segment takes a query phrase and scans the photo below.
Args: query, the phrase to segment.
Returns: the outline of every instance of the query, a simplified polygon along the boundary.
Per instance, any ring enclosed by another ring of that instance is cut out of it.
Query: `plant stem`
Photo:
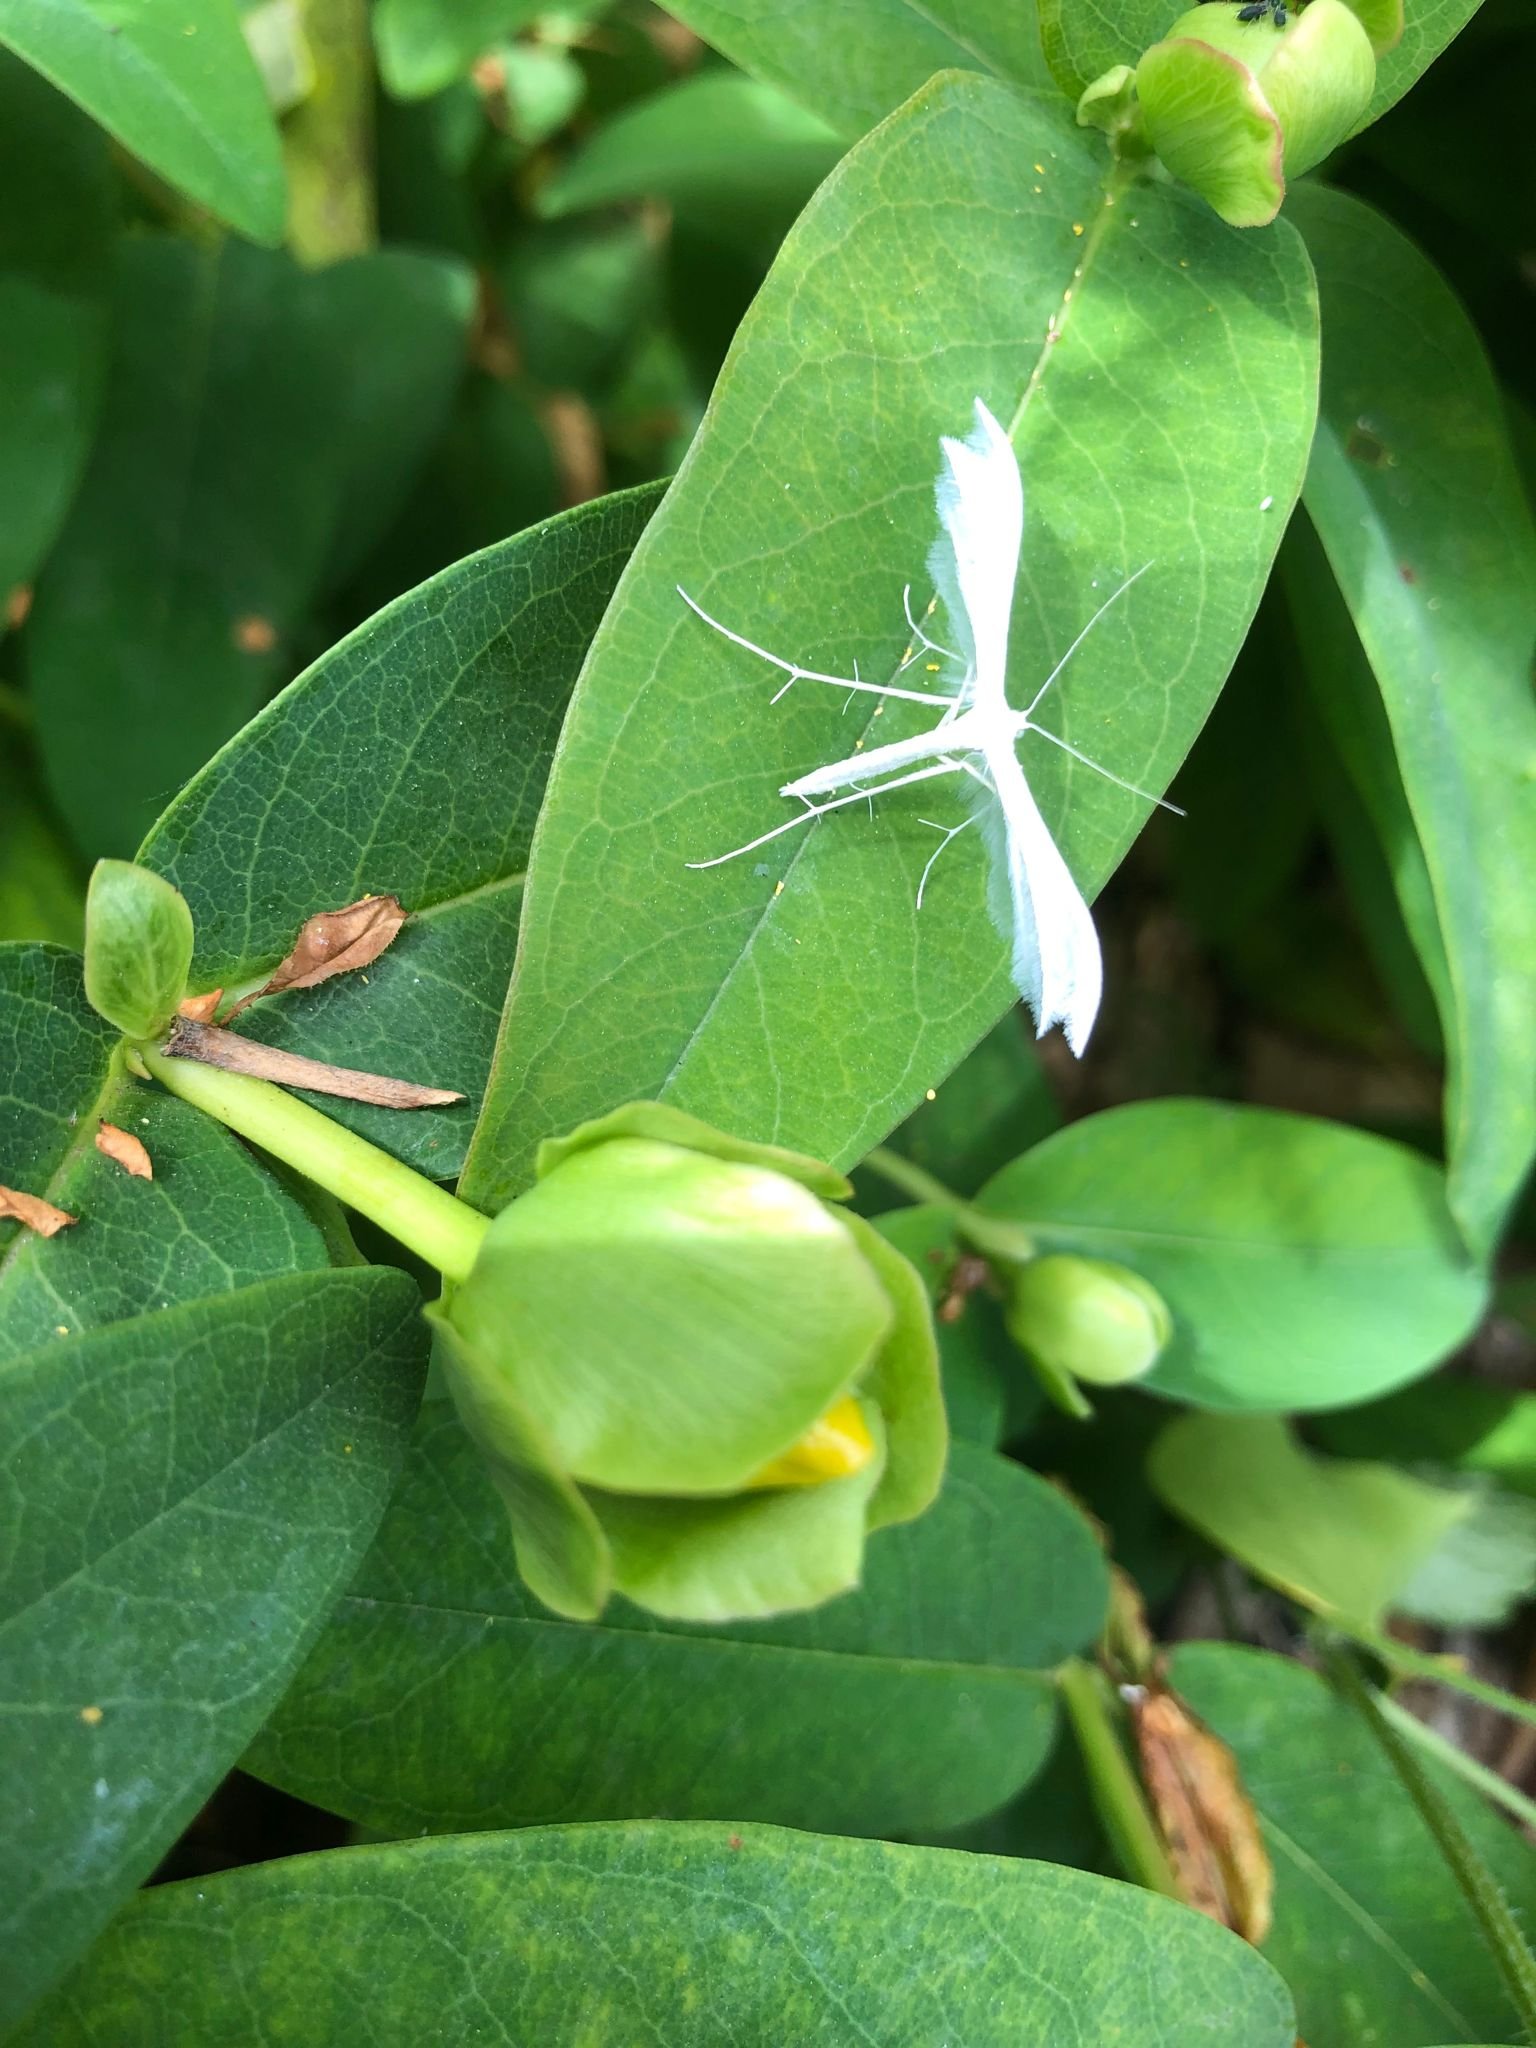
[[[489,1225],[486,1218],[420,1174],[267,1081],[216,1069],[142,1046],[129,1051],[128,1065],[272,1154],[380,1226],[452,1282],[467,1278]]]
[[[877,1146],[867,1154],[861,1163],[920,1204],[934,1204],[954,1209],[964,1208],[963,1198],[920,1167],[889,1147]]]
[[[1417,1650],[1380,1631],[1343,1622],[1330,1616],[1326,1625],[1372,1653],[1393,1670],[1407,1676],[1432,1680],[1519,1720],[1536,1725],[1536,1704],[1475,1678],[1460,1669],[1454,1658]]]
[[[1096,1808],[1126,1876],[1153,1892],[1176,1899],[1183,1895],[1161,1835],[1116,1728],[1107,1696],[1108,1684],[1099,1672],[1082,1659],[1072,1658],[1059,1667],[1055,1675],[1085,1767]]]
[[[1467,1834],[1439,1786],[1430,1779],[1400,1733],[1388,1722],[1359,1672],[1352,1652],[1336,1644],[1327,1654],[1328,1672],[1336,1688],[1366,1723],[1384,1751],[1433,1838],[1484,1935],[1528,2038],[1536,2040],[1536,1958],[1528,1947],[1495,1876]]]
[[[373,248],[376,238],[373,168],[373,93],[372,52],[366,0],[298,0],[297,20],[314,66],[314,83],[308,95],[288,115],[283,124],[284,154],[290,189],[289,243],[299,262],[314,268]]]
[[[1375,1706],[1396,1731],[1493,1802],[1500,1805],[1527,1828],[1536,1830],[1536,1803],[1498,1773],[1467,1754],[1386,1694],[1376,1693]]]
[[[960,1234],[982,1254],[1025,1263],[1037,1254],[1033,1239],[1019,1226],[981,1214],[963,1198],[924,1169],[888,1147],[878,1145],[860,1162],[911,1197],[915,1203],[940,1205],[953,1211]]]

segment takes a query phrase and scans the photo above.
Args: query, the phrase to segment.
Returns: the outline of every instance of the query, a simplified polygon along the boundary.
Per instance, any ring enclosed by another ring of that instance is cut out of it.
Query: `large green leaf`
[[[1166,1505],[1261,1577],[1316,1610],[1345,1617],[1358,1626],[1378,1626],[1395,1597],[1472,1507],[1471,1496],[1435,1486],[1380,1461],[1322,1459],[1306,1450],[1277,1417],[1188,1415],[1168,1426],[1153,1447],[1147,1475]]]
[[[289,258],[232,242],[214,248],[157,236],[126,242],[117,265],[116,350],[99,437],[77,499],[41,582],[24,641],[44,766],[67,819],[86,852],[127,854],[174,789],[257,708],[290,659],[288,643],[323,581],[383,528],[448,406],[460,367],[472,283],[463,265],[413,252],[387,251],[305,274]]]
[[[301,2042],[348,2048],[389,2040],[462,2040],[488,2031],[508,2048],[665,2042],[668,2048],[844,2048],[944,2042],[947,2048],[1015,2048],[1027,2042],[1159,2048],[1292,2048],[1291,2002],[1267,1962],[1233,1936],[1180,1905],[1107,1879],[1053,1866],[746,1827],[690,1826],[661,1822],[349,1850],[294,1859],[146,1893],[20,2039],[18,2048],[162,2048],[168,2036],[241,2048]]]
[[[780,87],[852,140],[900,105],[934,74],[952,68],[971,69],[1028,87],[1047,83],[1033,6],[1017,6],[1006,0],[846,0],[834,11],[798,8],[766,11],[749,0],[680,0],[670,10],[746,71]]]
[[[523,868],[565,705],[582,656],[661,488],[653,486],[590,503],[451,567],[367,621],[282,693],[198,776],[151,832],[140,857],[184,892],[196,920],[196,986],[261,986],[307,916],[369,893],[395,892],[413,915],[399,940],[369,971],[254,1005],[239,1026],[251,1036],[344,1064],[465,1090],[468,1104],[407,1115],[327,1100],[327,1112],[440,1179],[457,1173],[487,1073],[516,940]]]
[[[123,5],[120,0],[0,0],[0,40],[32,64],[161,177],[258,242],[277,243],[285,230],[286,194],[277,133],[259,73],[246,45],[232,0],[174,0],[174,4]]]
[[[30,1350],[0,1372],[0,1528],[0,1717],[7,1727],[4,1790],[0,1794],[0,1895],[8,1963],[0,1993],[0,2021],[15,2015],[82,1950],[124,1894],[148,1874],[259,1725],[366,1545],[384,1506],[419,1390],[423,1345],[414,1286],[399,1272],[360,1269],[269,1280]]]
[[[1040,29],[1046,60],[1060,88],[1075,101],[1086,86],[1115,64],[1136,64],[1142,53],[1165,35],[1186,10],[1173,0],[1039,0]],[[1481,0],[1431,0],[1407,7],[1404,33],[1394,49],[1378,59],[1375,89],[1360,128],[1376,120],[1400,99],[1474,15]]]
[[[1465,1336],[1480,1314],[1485,1284],[1456,1238],[1439,1169],[1404,1146],[1316,1119],[1213,1102],[1172,1100],[1128,1105],[1071,1125],[995,1176],[977,1198],[980,1211],[1019,1227],[1040,1251],[1075,1251],[1127,1265],[1151,1280],[1174,1314],[1174,1337],[1144,1385],[1216,1409],[1291,1411],[1343,1406],[1370,1398],[1429,1369]]]
[[[813,683],[773,705],[777,679],[686,609],[679,583],[729,624],[788,656],[848,674],[890,675],[906,642],[901,589],[910,579],[923,605],[939,431],[966,430],[978,392],[1014,427],[1030,510],[1012,639],[1015,696],[1042,678],[1124,575],[1153,564],[1085,644],[1052,702],[1056,728],[1119,775],[1159,790],[1207,712],[1256,602],[1311,436],[1316,341],[1309,271],[1291,231],[1241,237],[1179,194],[1131,192],[1063,105],[974,78],[940,78],[843,160],[802,217],[736,339],[703,430],[620,586],[584,669],[541,821],[499,1065],[467,1169],[470,1198],[493,1207],[524,1182],[539,1138],[630,1098],[661,1097],[742,1134],[853,1161],[978,1040],[1011,999],[1004,945],[987,917],[982,835],[961,835],[916,913],[913,898],[947,798],[902,794],[705,873],[688,868],[786,819],[777,791],[789,773],[850,753],[862,732],[898,737],[910,705],[869,722]],[[1023,757],[1047,819],[1090,890],[1114,869],[1148,806],[1049,746],[1027,741]],[[1262,355],[1262,389],[1233,369]]]
[[[1053,1708],[1041,1669],[1094,1639],[1104,1619],[1104,1564],[1086,1522],[1046,1483],[988,1452],[957,1445],[940,1502],[916,1522],[880,1532],[867,1550],[865,1587],[811,1613],[724,1628],[665,1623],[616,1600],[598,1627],[560,1622],[530,1598],[516,1574],[504,1512],[455,1418],[431,1404],[376,1545],[247,1764],[288,1789],[394,1833],[648,1815],[758,1819],[881,1834],[953,1825],[996,1807],[1030,1778],[1049,1744]]]
[[[1515,2040],[1519,2036],[1499,1978],[1470,1910],[1407,1793],[1367,1728],[1312,1672],[1286,1659],[1223,1645],[1194,1643],[1174,1652],[1170,1677],[1180,1692],[1236,1751],[1246,1789],[1255,1803],[1275,1871],[1275,1921],[1263,1952],[1290,1984],[1298,2005],[1299,2032],[1310,2048],[1416,2048],[1429,2043]],[[1523,1839],[1457,1784],[1442,1786],[1524,1922],[1536,1911],[1536,1862]]]
[[[106,358],[105,270],[114,208],[105,141],[73,107],[24,64],[0,50],[0,504],[0,600],[33,575],[53,541],[86,457]]]
[[[539,211],[551,217],[617,202],[652,197],[666,201],[680,215],[735,242],[757,229],[780,234],[842,153],[842,143],[823,122],[772,87],[721,69],[697,75],[620,112],[538,190]]]
[[[1485,1256],[1536,1152],[1536,894],[1536,812],[1531,781],[1536,735],[1529,662],[1536,629],[1536,533],[1511,454],[1503,406],[1474,330],[1447,286],[1412,244],[1362,203],[1339,192],[1306,189],[1295,208],[1317,265],[1328,334],[1319,429],[1305,491],[1308,508],[1369,660],[1385,711],[1355,715],[1358,749],[1396,754],[1355,777],[1392,849],[1388,800],[1398,777],[1419,845],[1393,861],[1404,915],[1440,999],[1449,1062],[1447,1124],[1451,1205],[1473,1249]],[[1331,666],[1327,684],[1349,685],[1347,662]]]

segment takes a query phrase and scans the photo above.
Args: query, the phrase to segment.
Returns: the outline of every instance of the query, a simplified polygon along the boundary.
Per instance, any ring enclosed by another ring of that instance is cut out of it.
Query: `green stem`
[[[1495,1771],[1476,1760],[1412,1714],[1389,1695],[1377,1693],[1374,1700],[1379,1711],[1400,1734],[1417,1745],[1440,1765],[1457,1775],[1491,1801],[1500,1805],[1524,1826],[1536,1831],[1536,1803]]]
[[[934,1204],[955,1209],[964,1207],[963,1198],[920,1167],[889,1147],[877,1146],[867,1154],[861,1163],[920,1204]]]
[[[1037,1255],[1034,1240],[1019,1226],[979,1213],[963,1198],[924,1169],[888,1147],[878,1145],[860,1162],[918,1203],[944,1206],[954,1212],[960,1234],[982,1254],[1021,1263]]]
[[[314,268],[373,248],[377,238],[373,167],[373,91],[372,50],[366,0],[298,0],[296,19],[314,67],[314,83],[309,93],[288,115],[283,124],[284,153],[290,189],[289,243],[298,261]]]
[[[1055,1676],[1081,1754],[1097,1810],[1126,1876],[1150,1890],[1175,1899],[1183,1897],[1178,1880],[1155,1820],[1119,1735],[1107,1694],[1109,1684],[1093,1666],[1075,1657],[1058,1668]]]
[[[1527,1945],[1496,1878],[1472,1842],[1439,1786],[1429,1778],[1403,1737],[1386,1718],[1363,1680],[1351,1652],[1335,1645],[1327,1654],[1328,1672],[1337,1690],[1364,1720],[1388,1758],[1434,1840],[1480,1926],[1528,2038],[1536,2041],[1536,1958]]]
[[[437,1185],[268,1081],[227,1072],[141,1046],[128,1052],[129,1065],[272,1154],[374,1222],[454,1283],[467,1278],[489,1225],[487,1219]]]
[[[1327,1624],[1335,1633],[1346,1636],[1402,1675],[1431,1680],[1518,1719],[1536,1726],[1536,1705],[1466,1673],[1453,1658],[1416,1650],[1381,1631],[1349,1624],[1329,1616]]]

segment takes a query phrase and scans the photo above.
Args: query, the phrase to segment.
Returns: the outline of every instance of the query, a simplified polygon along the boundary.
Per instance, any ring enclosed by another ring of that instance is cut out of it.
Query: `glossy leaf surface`
[[[195,986],[260,987],[309,914],[371,893],[395,892],[412,916],[396,943],[362,975],[262,1001],[243,1015],[240,1030],[260,1040],[342,1064],[465,1091],[467,1103],[409,1115],[328,1100],[327,1113],[440,1179],[458,1171],[484,1084],[516,941],[523,869],[566,701],[587,645],[660,490],[647,487],[582,507],[457,564],[385,608],[298,678],[199,775],[148,836],[142,858],[183,890],[195,913]]]
[[[459,370],[471,291],[462,266],[417,252],[386,251],[306,274],[287,257],[230,242],[208,248],[154,234],[126,242],[117,253],[114,356],[93,458],[37,593],[25,648],[41,753],[52,790],[84,851],[127,855],[176,788],[258,707],[291,660],[291,637],[332,568],[390,516],[449,401]],[[381,325],[391,329],[391,351],[375,359],[367,347]]]
[[[1428,1370],[1464,1337],[1480,1316],[1485,1284],[1458,1242],[1439,1170],[1405,1147],[1320,1120],[1214,1102],[1172,1100],[1128,1105],[1071,1125],[995,1176],[977,1199],[983,1212],[1018,1226],[1040,1251],[1075,1251],[1129,1265],[1155,1286],[1174,1315],[1174,1337],[1145,1385],[1212,1408],[1279,1411],[1337,1407],[1363,1400]]]
[[[1315,1674],[1286,1659],[1219,1644],[1191,1644],[1174,1652],[1170,1678],[1183,1696],[1235,1751],[1276,1870],[1275,1921],[1263,1951],[1297,1996],[1299,2032],[1310,2048],[1420,2048],[1420,2044],[1518,2038],[1492,1958],[1434,1842],[1372,1734]],[[1517,1912],[1527,1921],[1536,1905],[1536,1863],[1520,1835],[1458,1785],[1442,1785]]]
[[[9,1956],[0,2011],[13,2017],[84,1948],[122,1896],[149,1873],[260,1724],[370,1536],[384,1505],[414,1409],[424,1349],[414,1287],[404,1275],[374,1269],[274,1279],[39,1347],[11,1360],[0,1374],[0,1439],[9,1447],[0,1481],[0,1524],[7,1532],[0,1592],[0,1688],[8,1733],[0,1875]]]
[[[786,820],[778,789],[790,774],[933,720],[910,704],[867,720],[822,685],[803,684],[774,706],[779,677],[716,635],[681,602],[679,583],[728,624],[791,658],[866,677],[891,675],[906,644],[902,585],[923,605],[939,431],[965,429],[979,392],[1014,429],[1030,509],[1011,640],[1015,695],[1041,680],[1123,577],[1153,564],[1085,644],[1051,701],[1055,729],[1117,773],[1155,791],[1165,785],[1209,707],[1254,606],[1310,437],[1315,333],[1309,273],[1291,232],[1240,239],[1174,194],[1142,209],[1063,106],[973,78],[938,79],[840,163],[796,226],[734,344],[711,414],[618,591],[584,670],[541,824],[504,1044],[465,1183],[471,1199],[493,1207],[524,1182],[540,1137],[627,1099],[661,1097],[735,1131],[843,1162],[856,1159],[973,1045],[1011,999],[1003,946],[988,919],[981,835],[964,835],[931,880],[921,916],[913,900],[947,798],[903,792],[704,873],[688,868]],[[1026,741],[1023,758],[1049,824],[1090,892],[1114,868],[1148,806],[1049,746]],[[1262,393],[1229,375],[1251,346],[1267,361]]]
[[[810,9],[781,10],[769,17],[748,0],[683,0],[671,11],[743,69],[782,88],[851,141],[876,124],[939,72],[953,68],[975,71],[1025,86],[1043,86],[1047,78],[1033,11],[996,0],[938,0],[934,4],[913,4],[913,0],[854,0],[834,14]]]
[[[20,2041],[27,2048],[84,2048],[109,2028],[116,2048],[159,2048],[167,2021],[228,2048],[267,2048],[292,2037],[353,2048],[399,2033],[419,2040],[493,2023],[508,2048],[538,2048],[555,2041],[665,2040],[671,2048],[779,2048],[788,2040],[814,2048],[943,2040],[953,2048],[1010,2048],[1022,2038],[1114,2043],[1120,2048],[1292,2048],[1291,2003],[1268,1964],[1234,1937],[1179,1905],[1106,1879],[1058,1867],[776,1831],[652,1823],[340,1851],[149,1892]],[[387,1951],[394,1966],[382,1972],[367,1960]],[[238,1973],[221,1965],[233,1948],[243,1959]]]
[[[277,132],[260,78],[229,0],[176,0],[176,4],[123,7],[114,0],[0,0],[0,40],[76,101],[117,140],[175,187],[257,242],[278,243],[284,231],[286,196]]]
[[[106,360],[106,299],[103,277],[114,210],[105,142],[71,103],[17,59],[0,51],[0,500],[6,508],[0,527],[0,602],[34,575],[58,531],[87,454]]]
[[[1449,1066],[1446,1118],[1451,1204],[1473,1250],[1486,1256],[1536,1150],[1536,899],[1524,879],[1536,869],[1536,814],[1531,778],[1536,736],[1529,663],[1536,630],[1536,529],[1510,451],[1504,408],[1472,326],[1443,281],[1411,243],[1369,208],[1343,193],[1307,190],[1296,210],[1316,262],[1330,341],[1324,364],[1321,422],[1307,484],[1307,505],[1375,676],[1386,724],[1375,718],[1374,745],[1390,745],[1424,865],[1400,862],[1402,907],[1433,987],[1439,983]],[[1383,762],[1375,777],[1391,784],[1394,766]],[[1420,874],[1426,872],[1432,908],[1423,904]],[[1357,778],[1370,802],[1371,771]]]
[[[1085,1522],[1044,1482],[990,1453],[956,1445],[941,1500],[918,1521],[876,1533],[867,1548],[865,1587],[812,1613],[718,1629],[663,1622],[616,1601],[598,1627],[562,1623],[530,1599],[517,1578],[504,1512],[453,1414],[436,1402],[425,1411],[405,1474],[372,1553],[247,1762],[264,1777],[373,1826],[413,1832],[654,1814],[771,1820],[862,1834],[958,1824],[998,1805],[1030,1777],[1049,1745],[1053,1706],[1041,1670],[1092,1639],[1102,1622],[1107,1589],[1102,1558]],[[608,1737],[616,1712],[629,1730],[623,1745]]]

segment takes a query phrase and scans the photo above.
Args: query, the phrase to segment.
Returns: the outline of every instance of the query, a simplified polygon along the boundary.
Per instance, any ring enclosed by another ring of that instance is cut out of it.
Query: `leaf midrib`
[[[684,1636],[667,1629],[623,1629],[610,1624],[564,1622],[432,1602],[413,1601],[349,1591],[337,1608],[379,1609],[426,1616],[444,1616],[476,1623],[546,1632],[558,1638],[579,1635],[584,1642],[600,1637],[631,1647],[652,1642],[685,1649],[745,1651],[843,1663],[898,1672],[936,1673],[969,1682],[984,1680],[1012,1683],[1024,1680],[1030,1688],[1049,1689],[1052,1667],[921,1658],[719,1636]]]
[[[1008,427],[1009,441],[1015,440],[1043,383],[1046,365],[1069,328],[1075,305],[1081,306],[1084,286],[1102,246],[1120,191],[1130,183],[1130,172],[1112,163],[1102,183],[1099,209],[1067,284],[1062,286],[1057,306]],[[801,860],[814,844],[822,820],[813,819],[801,834],[777,890],[764,901],[742,941],[737,956],[719,982],[698,1021],[683,1044],[656,1092],[659,1100],[666,1100],[729,990],[752,957],[759,940],[774,916]],[[872,710],[860,731],[859,745],[871,731],[876,712]]]

